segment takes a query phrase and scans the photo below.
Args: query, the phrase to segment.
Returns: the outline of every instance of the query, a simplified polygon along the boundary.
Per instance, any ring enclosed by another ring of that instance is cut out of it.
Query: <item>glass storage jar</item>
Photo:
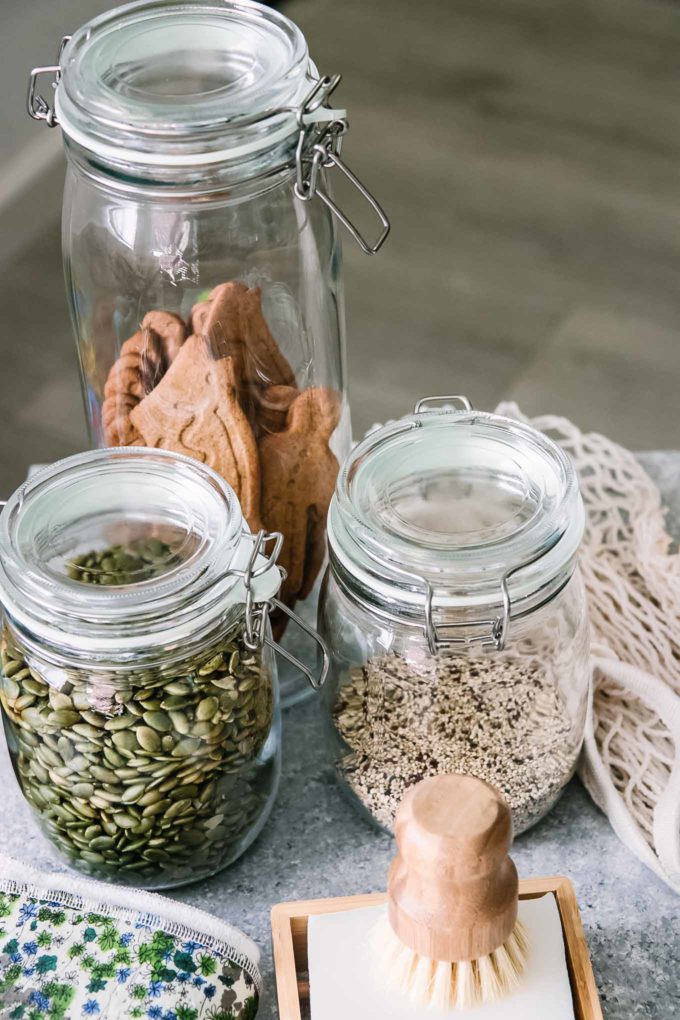
[[[143,0],[100,15],[65,39],[56,66],[33,71],[28,112],[62,128],[68,162],[63,215],[63,245],[67,288],[78,347],[92,442],[98,445],[146,445],[192,455],[217,470],[234,488],[253,533],[263,528],[284,533],[282,600],[310,616],[311,594],[323,568],[327,511],[340,461],[349,450],[351,431],[345,388],[344,320],[338,216],[370,253],[378,249],[389,228],[383,213],[339,157],[348,118],[327,102],[339,78],[319,78],[301,31],[278,11],[246,0]],[[380,217],[381,233],[374,245],[366,242],[332,201],[325,176],[334,166],[359,187]],[[46,72],[55,80],[54,105],[41,97],[38,79]],[[290,677],[284,685],[284,703],[308,691]],[[274,634],[282,634],[286,616],[273,614]]]
[[[61,461],[36,475],[11,497],[0,517],[0,596],[2,604],[0,699],[10,755],[19,784],[47,836],[74,866],[103,879],[152,888],[170,887],[211,875],[237,858],[258,835],[274,803],[280,772],[280,707],[268,612],[282,581],[276,562],[281,536],[249,534],[234,493],[219,475],[193,460],[170,452],[119,449],[94,451]]]
[[[586,598],[576,559],[584,525],[584,510],[573,465],[554,442],[524,423],[473,410],[465,398],[450,398],[462,408],[440,409],[423,400],[412,414],[365,437],[341,468],[328,522],[330,561],[320,596],[319,629],[332,650],[331,678],[323,694],[330,744],[341,782],[357,806],[385,828],[391,827],[396,806],[408,787],[426,776],[443,772],[471,773],[496,785],[509,801],[517,834],[535,823],[548,811],[574,772],[583,737],[590,683]]]

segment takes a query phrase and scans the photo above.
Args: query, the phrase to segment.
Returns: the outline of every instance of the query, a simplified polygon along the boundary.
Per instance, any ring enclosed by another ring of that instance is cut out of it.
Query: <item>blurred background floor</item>
[[[511,397],[530,413],[556,412],[570,417],[585,429],[602,431],[634,449],[680,447],[680,5],[648,0],[290,0],[279,6],[301,25],[322,72],[343,71],[342,102],[350,112],[351,131],[344,154],[350,164],[380,198],[392,218],[393,233],[380,255],[370,260],[348,239],[345,248],[350,393],[356,434],[373,422],[403,413],[423,394],[462,391],[483,409]],[[71,453],[86,444],[77,368],[61,277],[57,195],[61,186],[56,139],[36,141],[48,129],[21,121],[27,68],[50,59],[61,34],[109,5],[98,0],[2,0],[1,131],[0,172],[8,151],[13,175],[1,173],[6,198],[26,167],[36,180],[16,231],[5,216],[0,254],[0,284],[3,423],[0,447],[0,497],[20,482],[29,463]],[[40,160],[50,161],[49,186],[36,175]]]

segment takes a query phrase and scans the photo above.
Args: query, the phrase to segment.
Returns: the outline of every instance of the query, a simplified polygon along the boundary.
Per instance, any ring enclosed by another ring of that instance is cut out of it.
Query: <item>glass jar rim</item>
[[[126,653],[184,641],[213,628],[232,609],[245,603],[243,575],[254,546],[234,491],[214,470],[188,457],[170,451],[128,447],[94,450],[61,460],[33,475],[11,496],[0,515],[0,600],[10,617],[39,641],[79,653]],[[68,575],[75,556],[86,555],[105,537],[106,545],[125,544],[134,534],[148,534],[150,529],[157,535],[171,536],[172,553],[165,553],[150,573],[142,571],[140,579],[120,584],[91,584]],[[253,582],[257,602],[274,596],[280,585],[280,572],[274,564]]]
[[[68,139],[102,157],[150,166],[190,166],[244,159],[294,140],[299,129],[295,114],[317,75],[301,31],[284,14],[251,0],[139,0],[102,14],[78,29],[65,45],[60,58],[61,71],[55,98],[57,117]],[[172,76],[163,70],[171,62]]]
[[[536,597],[571,569],[583,535],[585,515],[575,469],[568,455],[547,436],[523,422],[486,412],[440,408],[420,411],[372,431],[355,448],[341,470],[329,511],[328,538],[331,553],[343,567],[344,575],[397,611],[410,613],[419,608],[475,610],[484,617],[484,607],[492,607]]]

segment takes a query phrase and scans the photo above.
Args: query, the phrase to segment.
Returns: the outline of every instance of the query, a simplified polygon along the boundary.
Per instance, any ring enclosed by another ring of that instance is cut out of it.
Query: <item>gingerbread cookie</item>
[[[274,385],[295,386],[294,373],[270,331],[263,314],[260,288],[249,288],[243,283],[232,281],[218,285],[213,289],[208,300],[194,306],[190,319],[190,326],[193,332],[202,334],[209,342],[214,358],[231,357],[239,380],[242,398],[255,387]]]
[[[282,589],[282,598],[289,605],[309,594],[323,562],[325,551],[325,522],[339,467],[337,459],[329,448],[329,440],[339,421],[341,410],[341,396],[333,389],[311,388],[299,393],[288,411],[286,429],[263,436],[260,441],[260,455],[262,478],[262,517],[264,525],[269,531],[281,531],[285,537],[280,564],[289,572]]]
[[[173,362],[186,338],[186,330],[184,322],[178,315],[160,310],[152,310],[146,314],[142,322],[142,329],[151,329],[161,338],[162,344],[163,357],[167,368]]]
[[[299,394],[297,387],[282,385],[273,385],[262,389],[257,389],[255,399],[255,419],[259,434],[264,433],[280,432],[285,428],[287,421],[288,409]]]
[[[253,530],[260,528],[260,476],[258,450],[250,424],[240,405],[234,360],[230,357],[215,358],[203,336],[191,336],[183,345],[178,355],[158,385],[130,413],[130,421],[147,446],[176,451],[191,456],[213,468],[227,480],[237,494],[245,517]]]
[[[102,407],[102,422],[105,440],[108,445],[141,445],[141,436],[129,420],[130,411],[156,386],[178,353],[185,338],[185,328],[182,319],[171,313],[152,311],[144,317],[141,330],[123,344],[118,358],[110,370],[104,389],[104,401]]]

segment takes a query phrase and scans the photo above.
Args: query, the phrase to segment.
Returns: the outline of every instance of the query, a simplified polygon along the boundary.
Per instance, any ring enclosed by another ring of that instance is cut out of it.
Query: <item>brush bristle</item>
[[[496,1001],[507,996],[519,986],[528,956],[528,944],[524,926],[518,920],[507,942],[489,955],[469,962],[453,963],[434,960],[414,953],[399,940],[385,915],[376,926],[373,936],[373,948],[379,974],[384,984],[392,988],[414,1006],[435,1008],[441,1010],[465,1009]]]

